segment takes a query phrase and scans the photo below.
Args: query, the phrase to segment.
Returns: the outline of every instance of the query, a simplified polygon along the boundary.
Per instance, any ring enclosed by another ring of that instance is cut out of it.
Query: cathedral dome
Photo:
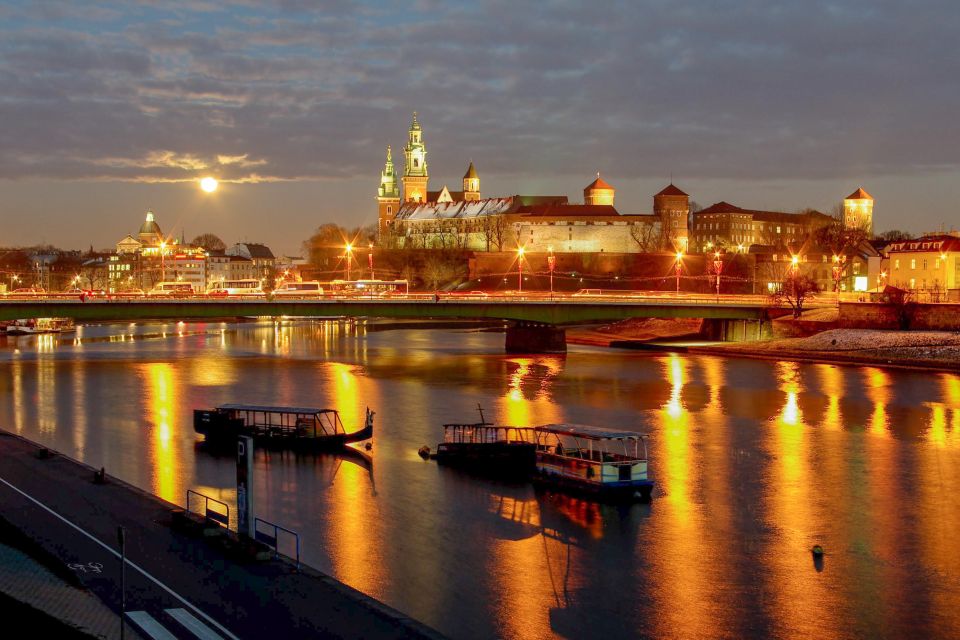
[[[139,233],[140,235],[149,234],[155,234],[162,237],[162,233],[158,224],[154,219],[154,215],[151,211],[146,214],[146,219],[140,228]]]

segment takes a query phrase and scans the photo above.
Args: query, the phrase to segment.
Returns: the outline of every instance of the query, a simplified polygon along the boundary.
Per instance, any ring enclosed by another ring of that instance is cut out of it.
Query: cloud
[[[956,169],[957,157],[949,136],[960,102],[960,90],[953,82],[960,56],[953,40],[959,9],[952,3],[931,0],[923,11],[891,1],[692,3],[655,2],[454,4],[422,2],[400,8],[342,3],[315,8],[314,3],[101,3],[96,12],[83,13],[68,3],[8,8],[0,32],[0,120],[8,124],[0,134],[0,175],[7,178],[190,180],[200,171],[220,171],[225,181],[376,177],[384,145],[402,146],[411,110],[420,110],[433,169],[453,175],[472,157],[496,173],[520,176],[590,174],[599,168],[627,177],[663,176],[672,169],[690,177],[792,179],[871,174],[911,175]]]

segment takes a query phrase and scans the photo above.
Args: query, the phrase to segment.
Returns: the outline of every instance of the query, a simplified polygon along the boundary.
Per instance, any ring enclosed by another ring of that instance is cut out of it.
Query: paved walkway
[[[25,553],[15,548],[0,543],[0,591],[16,600],[48,615],[94,638],[112,639],[119,637],[119,616],[89,592],[70,585]],[[133,640],[141,637],[128,628],[126,637]]]
[[[280,560],[244,565],[230,561],[220,549],[200,539],[180,534],[169,528],[172,505],[111,477],[105,485],[92,483],[94,469],[58,455],[43,460],[38,457],[39,446],[0,430],[0,507],[3,517],[76,573],[84,586],[116,616],[120,608],[120,561],[115,552],[117,526],[127,528],[126,608],[134,627],[155,638],[346,638],[441,638],[437,632],[307,566],[298,573],[290,563]]]

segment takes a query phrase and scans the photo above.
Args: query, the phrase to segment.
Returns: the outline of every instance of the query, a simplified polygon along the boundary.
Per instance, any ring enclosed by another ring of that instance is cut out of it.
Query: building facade
[[[914,292],[920,301],[955,301],[960,299],[960,242],[960,236],[949,234],[927,235],[917,239],[891,243],[886,249],[889,285]]]

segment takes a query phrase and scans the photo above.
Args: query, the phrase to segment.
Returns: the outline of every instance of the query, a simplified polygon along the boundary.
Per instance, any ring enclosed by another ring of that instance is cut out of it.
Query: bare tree
[[[658,250],[660,242],[660,234],[657,223],[651,223],[644,222],[637,224],[630,225],[630,236],[637,244],[640,253],[650,253]]]
[[[425,261],[422,272],[423,279],[428,288],[435,290],[439,288],[440,284],[448,281],[451,277],[451,270],[449,265],[445,259],[441,256],[431,256]]]
[[[778,287],[771,293],[771,302],[777,306],[781,306],[785,303],[791,307],[795,320],[801,316],[805,302],[816,296],[818,289],[817,282],[808,275],[795,268],[786,269],[786,276],[778,282]]]
[[[487,251],[502,251],[507,231],[507,225],[505,217],[499,214],[487,215],[482,218],[481,228],[485,242]]]
[[[191,241],[191,245],[204,248],[208,252],[223,251],[226,249],[226,245],[223,240],[213,233],[204,233],[196,237]]]
[[[881,240],[889,242],[895,242],[909,240],[913,239],[914,235],[909,232],[901,230],[894,229],[879,233],[876,237]]]

